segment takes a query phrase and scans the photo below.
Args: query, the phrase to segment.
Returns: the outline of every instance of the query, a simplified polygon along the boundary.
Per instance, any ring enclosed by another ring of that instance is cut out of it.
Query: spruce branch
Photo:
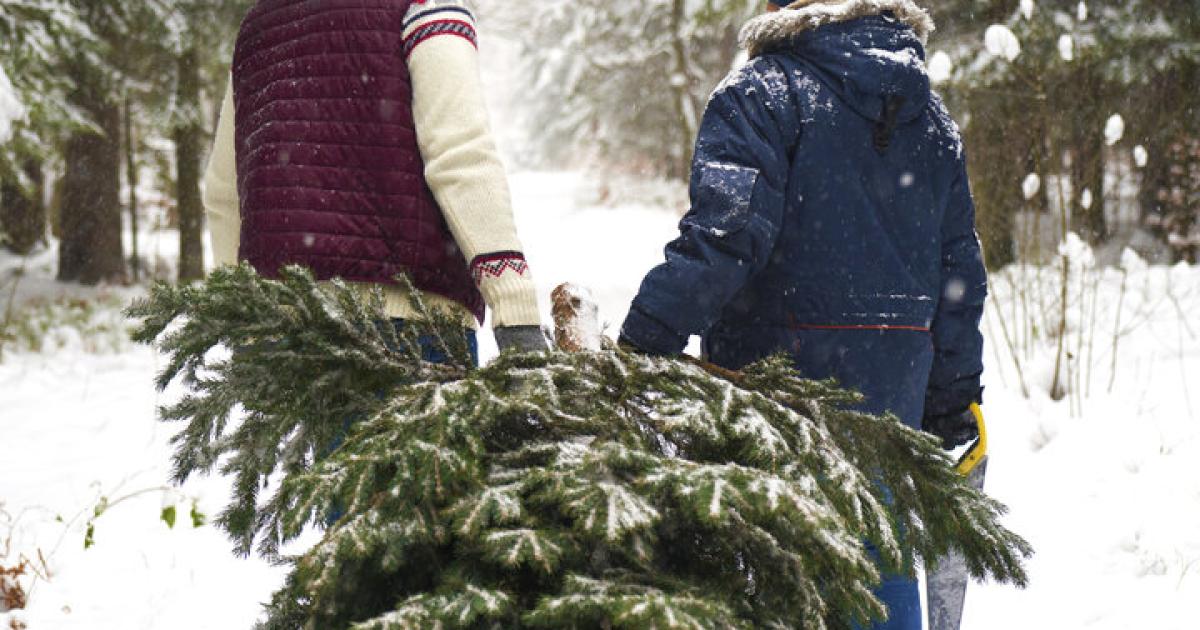
[[[886,568],[911,571],[910,557],[936,558],[951,548],[960,551],[975,575],[1023,585],[1029,545],[998,522],[1005,508],[967,485],[934,440],[895,421],[850,411],[859,398],[828,383],[802,380],[785,357],[771,357],[735,374],[682,359],[648,357],[611,347],[595,352],[502,355],[484,368],[471,367],[460,322],[413,299],[422,317],[396,329],[385,321],[378,294],[365,301],[343,282],[318,283],[303,269],[284,269],[277,280],[263,279],[245,266],[217,271],[206,284],[187,287],[158,286],[129,312],[142,321],[135,337],[169,354],[159,387],[181,380],[190,392],[161,413],[182,426],[174,441],[176,478],[216,471],[234,478],[232,501],[217,521],[244,555],[252,550],[292,566],[287,582],[274,597],[262,628],[356,628],[360,629],[533,627],[850,628],[886,614],[871,592],[880,573],[865,543],[877,548]],[[312,526],[325,529],[322,540],[297,558],[281,559],[280,550]],[[452,357],[446,365],[423,360],[421,345],[432,345]]]

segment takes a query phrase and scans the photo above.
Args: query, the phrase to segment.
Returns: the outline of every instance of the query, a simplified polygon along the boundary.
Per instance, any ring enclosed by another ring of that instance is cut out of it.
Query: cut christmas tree
[[[912,557],[932,559],[957,550],[974,576],[1024,585],[1029,544],[999,523],[1005,508],[966,483],[934,439],[897,422],[848,410],[858,398],[828,383],[803,380],[781,356],[730,374],[681,358],[653,358],[606,345],[601,351],[502,356],[481,368],[472,364],[459,321],[413,301],[424,320],[383,326],[382,299],[361,300],[357,291],[338,282],[320,284],[300,268],[285,269],[278,280],[263,279],[246,266],[217,270],[202,286],[159,285],[129,313],[142,321],[135,338],[158,346],[170,359],[157,384],[181,380],[191,389],[186,397],[161,411],[163,419],[183,425],[174,440],[176,480],[215,471],[234,478],[234,497],[216,522],[231,535],[237,553],[258,553],[291,564],[288,581],[274,596],[261,627],[378,630],[434,628],[846,628],[887,614],[870,592],[880,577],[869,543],[886,570],[912,571]],[[322,539],[299,557],[280,557],[280,548],[310,527],[325,528]],[[435,364],[422,358],[421,343],[435,345],[450,360]]]

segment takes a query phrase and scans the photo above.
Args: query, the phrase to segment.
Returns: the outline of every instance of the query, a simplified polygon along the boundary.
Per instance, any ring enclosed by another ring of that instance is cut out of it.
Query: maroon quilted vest
[[[236,151],[242,225],[239,256],[265,275],[275,275],[282,265],[297,264],[310,268],[318,278],[389,284],[400,273],[407,273],[418,289],[443,295],[464,305],[482,321],[485,304],[426,182],[413,119],[411,79],[402,53],[402,21],[412,0],[259,0],[244,20],[236,45],[233,66],[233,92],[236,109]]]

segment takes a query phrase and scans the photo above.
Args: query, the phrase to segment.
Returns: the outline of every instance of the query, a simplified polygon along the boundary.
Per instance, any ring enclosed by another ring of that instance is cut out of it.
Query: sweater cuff
[[[672,356],[682,353],[687,344],[687,336],[680,335],[652,317],[646,314],[634,306],[630,310],[625,320],[620,334],[623,341],[631,344],[640,350],[649,354],[664,356]]]
[[[445,0],[431,5],[412,3],[403,23],[403,53],[406,60],[412,56],[414,50],[423,43],[436,37],[451,36],[465,40],[473,46],[478,47],[474,16],[462,0]]]
[[[524,256],[521,252],[509,251],[478,256],[471,262],[471,270],[487,305],[493,310],[493,327],[514,326],[541,326],[541,320],[535,284]]]

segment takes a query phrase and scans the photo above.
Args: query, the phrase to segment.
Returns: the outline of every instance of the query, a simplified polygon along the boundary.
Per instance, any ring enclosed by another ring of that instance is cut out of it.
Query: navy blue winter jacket
[[[939,97],[932,93],[924,65],[924,47],[913,30],[890,12],[802,29],[759,44],[763,50],[716,88],[703,119],[691,179],[691,209],[680,223],[680,236],[666,247],[666,262],[647,274],[621,331],[625,341],[656,354],[680,353],[689,335],[702,334],[708,359],[734,369],[778,351],[792,351],[802,367],[809,349],[823,346],[821,362],[849,355],[877,380],[893,378],[922,390],[905,394],[910,425],[921,416],[958,412],[981,397],[982,339],[978,328],[987,289],[960,135]],[[907,339],[899,345],[876,343],[880,335]],[[822,378],[839,373],[816,365],[813,376]],[[855,356],[846,346],[861,345],[864,350]],[[839,335],[817,340],[817,331]]]

